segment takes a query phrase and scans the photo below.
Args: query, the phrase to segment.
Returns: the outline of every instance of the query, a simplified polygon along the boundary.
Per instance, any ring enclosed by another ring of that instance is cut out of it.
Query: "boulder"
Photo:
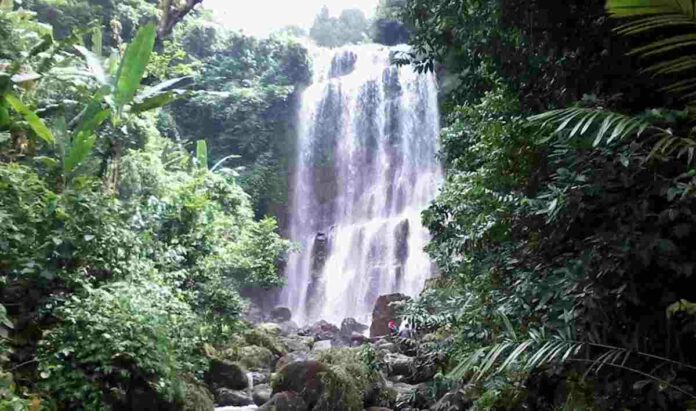
[[[290,321],[292,317],[292,314],[290,309],[286,307],[277,307],[270,312],[270,318],[272,322],[279,323]]]
[[[217,405],[222,406],[245,406],[254,404],[254,402],[246,391],[237,390],[233,390],[226,388],[218,388],[215,392],[215,397]]]
[[[251,376],[253,383],[254,386],[261,384],[264,384],[269,383],[270,379],[270,373],[261,371],[262,372],[251,372],[247,374]]]
[[[185,386],[185,396],[183,402],[183,409],[189,411],[213,411],[215,401],[213,395],[204,384],[192,377],[184,376]]]
[[[238,357],[240,361],[247,369],[256,371],[273,369],[272,368],[275,358],[273,353],[268,349],[264,347],[254,346],[247,346],[239,349]]]
[[[310,351],[312,346],[314,342],[314,339],[310,337],[296,336],[289,336],[285,337],[280,337],[279,342],[286,348],[288,352],[293,352],[297,351],[306,352]]]
[[[278,323],[278,325],[280,328],[280,335],[285,336],[287,336],[292,335],[297,333],[299,329],[299,327],[294,321],[290,320]]]
[[[429,381],[433,379],[437,372],[437,365],[431,360],[427,358],[423,357],[417,357],[414,362],[412,366],[412,372],[405,381],[414,384]]]
[[[280,342],[278,335],[260,328],[256,328],[247,333],[244,338],[248,346],[249,345],[263,347],[269,349],[274,355],[279,357],[287,352]]]
[[[287,391],[293,391],[301,394],[304,401],[311,410],[318,402],[324,390],[324,383],[321,378],[322,374],[331,373],[330,369],[323,363],[316,361],[301,361],[288,364],[278,371],[277,377],[273,379],[273,392],[276,393]]]
[[[393,376],[398,375],[407,377],[411,376],[414,370],[415,359],[402,354],[394,353],[389,353],[384,356],[384,360],[383,360],[387,367],[388,375]]]
[[[375,348],[384,353],[394,353],[398,352],[398,348],[395,343],[388,342],[384,340],[380,340],[379,342],[375,344]]]
[[[274,323],[262,323],[257,326],[258,327],[256,328],[260,330],[274,336],[278,336],[282,333],[282,329],[278,324]]]
[[[294,363],[308,360],[309,354],[308,352],[297,351],[295,352],[291,352],[285,355],[278,360],[276,364],[275,369],[277,371],[290,364]]]
[[[284,392],[279,392],[273,395],[270,400],[260,407],[259,406],[259,411],[305,411],[309,409],[302,397],[294,391],[286,391]]]
[[[358,410],[363,408],[363,395],[356,380],[356,376],[342,367],[309,360],[304,362],[290,364],[279,371],[273,380],[273,392],[294,391],[302,396],[309,409],[314,410]]]
[[[370,328],[370,337],[375,337],[389,335],[390,332],[388,326],[389,320],[395,320],[399,325],[400,321],[398,318],[396,309],[392,303],[406,302],[411,298],[399,293],[379,296],[375,304],[372,315],[372,322]]]
[[[369,327],[366,325],[360,323],[353,318],[347,318],[342,321],[340,329],[340,334],[344,339],[350,340],[354,332],[355,333],[362,335],[364,331],[366,331]]]
[[[246,389],[248,386],[248,379],[245,368],[238,363],[219,359],[211,359],[209,369],[206,375],[206,380],[211,387],[218,387],[236,390]]]
[[[333,345],[332,344],[331,340],[322,340],[314,343],[313,348],[312,346],[312,351],[325,351],[331,349]]]
[[[338,327],[323,320],[320,320],[312,325],[301,330],[300,334],[313,337],[316,341],[325,340],[338,340],[340,336],[340,331]]]
[[[394,389],[397,392],[395,409],[401,411],[411,409],[428,409],[433,403],[430,399],[430,388],[425,384],[414,385],[403,383],[391,383],[390,387]]]
[[[252,393],[252,399],[256,405],[262,405],[268,402],[271,398],[272,394],[272,390],[269,384],[265,384],[254,386]]]
[[[353,346],[357,346],[365,344],[370,342],[369,338],[362,334],[360,333],[354,332],[351,334],[350,341],[350,345]]]
[[[255,324],[261,323],[265,320],[265,316],[263,310],[257,305],[253,303],[250,303],[242,315],[243,319],[250,323]]]
[[[459,390],[455,390],[447,393],[429,409],[432,411],[461,411],[470,409],[473,405],[473,402],[467,398],[463,391]]]

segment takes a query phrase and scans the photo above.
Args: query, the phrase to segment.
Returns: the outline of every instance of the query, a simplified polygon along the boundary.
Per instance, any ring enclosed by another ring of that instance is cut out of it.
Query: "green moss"
[[[276,336],[269,333],[263,330],[259,329],[253,329],[245,335],[245,339],[247,343],[254,346],[263,347],[271,351],[274,355],[279,356],[283,355],[287,352],[283,345],[279,342]]]
[[[192,378],[188,378],[185,383],[185,396],[183,404],[183,411],[211,411],[215,408],[213,395],[210,392],[202,383]]]
[[[313,410],[323,410],[350,411],[363,409],[363,391],[361,390],[360,383],[347,369],[341,366],[330,366],[328,371],[319,374],[319,378],[322,384],[323,389],[318,402]]]
[[[236,360],[240,362],[249,369],[254,370],[265,370],[271,368],[274,358],[273,353],[268,349],[264,347],[254,346],[241,347],[237,352],[237,356]]]
[[[345,370],[354,382],[358,390],[362,392],[366,392],[371,389],[374,384],[378,381],[379,375],[374,371],[369,368],[367,364],[363,361],[361,348],[334,348],[323,352],[319,357],[319,361],[334,368],[339,368]]]

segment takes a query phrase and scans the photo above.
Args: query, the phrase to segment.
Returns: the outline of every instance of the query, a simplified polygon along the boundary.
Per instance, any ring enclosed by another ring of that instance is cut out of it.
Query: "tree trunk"
[[[192,11],[195,6],[203,2],[203,0],[186,0],[184,5],[177,7],[173,5],[174,1],[172,0],[161,0],[161,6],[163,14],[157,32],[159,41],[169,36],[172,32],[174,28],[188,13]]]

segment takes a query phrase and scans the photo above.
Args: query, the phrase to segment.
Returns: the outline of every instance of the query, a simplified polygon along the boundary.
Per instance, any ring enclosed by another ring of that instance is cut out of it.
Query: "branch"
[[[161,3],[163,14],[157,31],[158,37],[161,40],[170,35],[177,23],[181,22],[187,14],[192,11],[195,6],[203,2],[203,0],[186,0],[184,5],[178,8],[173,5],[173,0],[162,0]]]

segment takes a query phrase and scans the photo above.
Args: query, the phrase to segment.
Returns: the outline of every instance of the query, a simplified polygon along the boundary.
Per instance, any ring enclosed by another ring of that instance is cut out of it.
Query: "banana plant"
[[[213,173],[219,170],[227,170],[232,176],[237,177],[243,168],[244,167],[239,167],[232,169],[220,168],[227,160],[240,158],[240,155],[229,155],[222,158],[212,167],[208,168],[208,150],[206,140],[198,140],[196,144],[196,152],[195,161],[198,169],[213,172]]]
[[[181,88],[192,84],[192,79],[187,77],[169,80],[141,91],[141,84],[154,46],[156,35],[156,28],[154,24],[148,24],[140,29],[120,60],[113,55],[108,59],[103,59],[96,51],[101,49],[98,36],[92,36],[93,52],[79,45],[73,46],[84,59],[89,71],[89,75],[98,83],[98,90],[77,116],[68,123],[62,119],[55,120],[54,131],[50,130],[41,118],[23,102],[19,93],[21,82],[29,80],[24,77],[18,77],[0,72],[0,131],[9,127],[11,122],[10,109],[18,114],[35,136],[54,149],[58,156],[58,160],[45,157],[38,158],[46,165],[59,166],[65,182],[89,156],[97,140],[97,131],[109,118],[114,128],[120,127],[126,117],[161,107],[179,98],[186,96],[189,93]],[[112,141],[113,146],[120,147],[121,141]]]

